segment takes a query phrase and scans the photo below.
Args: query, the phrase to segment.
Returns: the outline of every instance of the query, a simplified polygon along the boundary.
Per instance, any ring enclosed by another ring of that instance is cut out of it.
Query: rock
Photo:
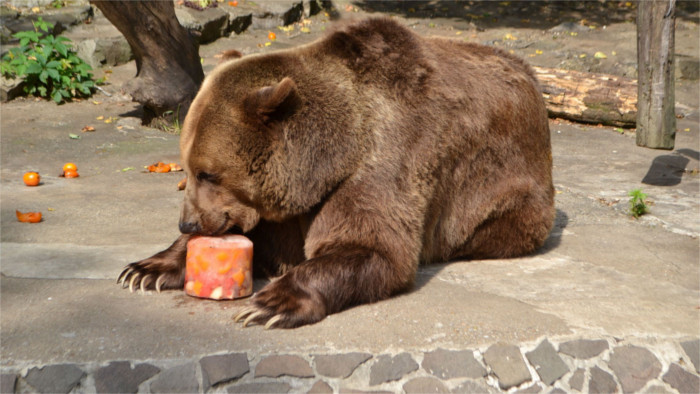
[[[548,30],[553,33],[560,32],[560,33],[573,32],[580,33],[590,31],[590,28],[581,24],[573,22],[564,22]]]
[[[418,369],[418,365],[408,353],[402,353],[395,356],[385,355],[379,356],[370,371],[370,386],[372,386],[391,381],[399,380],[405,375]]]
[[[652,385],[643,391],[644,394],[672,394],[675,392],[660,384],[654,384],[656,385]]]
[[[410,380],[403,385],[403,389],[406,394],[410,394],[414,393],[418,394],[425,393],[449,393],[450,391],[444,383],[438,379],[431,377],[419,377]]]
[[[36,7],[40,7],[42,8],[50,5],[53,0],[8,0],[9,4],[15,8],[24,7],[29,8]]]
[[[119,37],[105,38],[88,39],[80,41],[76,47],[76,51],[79,57],[91,66],[93,70],[104,65],[114,66],[126,63],[132,59],[133,54],[129,45],[125,38],[123,36]]]
[[[198,392],[199,388],[199,384],[196,377],[196,364],[193,362],[170,368],[160,373],[150,384],[150,391],[153,393],[185,393]]]
[[[318,355],[314,357],[314,363],[316,367],[316,371],[320,374],[324,376],[336,378],[346,378],[350,376],[358,366],[370,359],[373,355],[366,353],[346,353],[348,354],[330,355]]]
[[[15,391],[17,380],[17,374],[8,373],[4,373],[0,375],[0,393],[14,393]]]
[[[319,380],[312,386],[308,392],[308,394],[331,394],[334,392],[331,386],[329,385],[325,382],[321,380]]]
[[[252,23],[253,14],[249,13],[241,15],[236,15],[229,13],[229,26],[228,31],[236,34],[240,34],[248,28]]]
[[[684,55],[676,54],[674,58],[676,65],[676,73],[675,77],[690,80],[698,80],[700,77],[700,59],[697,57],[688,56]]]
[[[700,373],[700,338],[695,340],[687,341],[681,343],[681,346],[692,363],[697,373]]]
[[[233,353],[231,354],[216,355],[204,357],[199,361],[201,368],[204,385],[204,391],[206,391],[212,386],[240,378],[250,371],[247,355],[244,353]]]
[[[262,359],[257,365],[255,369],[255,377],[261,377],[265,376],[274,378],[282,376],[291,376],[301,378],[313,377],[314,373],[307,361],[300,357],[291,355],[283,355],[281,356],[269,356]]]
[[[476,381],[467,380],[452,390],[452,393],[459,394],[467,393],[474,394],[487,394],[496,393],[495,389],[491,387]]]
[[[74,364],[57,364],[41,367],[43,368],[33,368],[29,370],[25,378],[26,382],[40,393],[68,393],[75,387],[79,385],[80,381],[86,376],[85,372]]]
[[[7,8],[3,6],[0,6],[0,43],[4,44],[12,42],[17,42],[20,40],[11,37],[14,32],[10,30],[7,26],[8,23],[13,23],[19,18],[20,14],[18,11]],[[3,55],[6,51],[6,48],[2,48]]]
[[[583,340],[577,340],[561,343],[559,347],[559,352],[566,354],[579,359],[589,359],[598,355],[609,348],[606,340]]]
[[[573,373],[568,382],[570,387],[575,390],[579,392],[583,390],[583,386],[585,377],[585,370],[581,368],[579,368]]]
[[[534,394],[538,393],[542,391],[542,387],[538,384],[534,384],[534,385],[521,389],[514,391],[513,394]]]
[[[546,385],[550,385],[570,371],[549,341],[545,339],[537,348],[525,354],[530,363],[535,369],[542,380]]]
[[[530,374],[526,364],[518,347],[501,343],[490,346],[484,354],[484,360],[491,368],[499,381],[499,385],[503,390],[507,390],[512,387],[517,386],[531,380]]]
[[[303,17],[304,13],[303,0],[282,0],[278,1],[261,3],[261,9],[253,14],[252,27],[257,29],[266,30],[274,29],[278,26],[285,26],[298,21]]]
[[[425,353],[422,364],[422,368],[433,375],[443,379],[449,379],[461,377],[476,378],[480,378],[486,376],[487,370],[475,359],[472,350],[452,351],[442,349],[438,349],[431,352]]]
[[[267,393],[286,393],[291,390],[291,386],[285,383],[277,382],[271,382],[261,383],[257,382],[255,383],[251,383],[243,384],[232,386],[227,388],[227,392],[233,394]]]
[[[40,14],[24,16],[35,21],[40,16],[43,20],[51,23],[55,25],[60,24],[65,28],[82,23],[94,16],[93,8],[88,4],[83,4],[81,5],[70,5],[59,8],[47,8]]]
[[[1,79],[0,98],[0,102],[6,102],[20,96],[24,95],[24,83],[23,79],[18,77],[14,79],[7,79],[3,77],[0,77]]]
[[[616,347],[610,356],[609,366],[613,371],[617,377],[622,387],[624,393],[636,392],[646,385],[649,380],[656,379],[659,375],[661,371],[661,365],[657,358],[648,350],[644,348],[633,346]]]
[[[674,363],[671,364],[667,373],[663,375],[663,381],[667,383],[681,393],[700,393],[700,377],[689,372],[682,368],[679,364]]]
[[[308,17],[314,16],[322,11],[323,8],[322,3],[316,0],[307,0],[309,1],[304,1],[303,5],[304,9],[304,15]]]
[[[590,370],[590,377],[588,387],[588,393],[597,393],[604,394],[618,392],[618,388],[613,376],[596,366]]]
[[[150,364],[139,364],[132,368],[130,362],[126,361],[117,361],[111,362],[106,366],[100,368],[94,373],[95,387],[98,393],[136,393],[140,384],[160,372],[160,369]]]
[[[200,44],[209,43],[227,34],[228,32],[229,14],[225,11],[218,7],[207,8],[201,11],[186,7],[177,7],[175,10],[176,16],[181,25],[187,29],[196,31],[200,34],[197,39]]]

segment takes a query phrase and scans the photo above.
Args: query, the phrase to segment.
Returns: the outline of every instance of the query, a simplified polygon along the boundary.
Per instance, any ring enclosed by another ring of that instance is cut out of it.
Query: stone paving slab
[[[561,352],[561,343],[551,337],[519,346],[504,343],[481,348],[473,352],[476,362],[484,366],[485,376],[474,378],[462,376],[439,377],[424,367],[435,351],[377,354],[362,363],[348,376],[330,377],[319,372],[334,366],[336,357],[350,356],[357,353],[335,353],[323,355],[305,353],[283,354],[228,353],[207,355],[198,360],[169,360],[115,361],[107,363],[67,363],[20,369],[2,367],[2,385],[10,392],[135,392],[145,393],[174,392],[226,392],[230,393],[299,392],[362,392],[449,393],[478,392],[491,393],[506,389],[516,393],[558,392],[623,393],[642,392],[696,393],[700,388],[700,379],[680,342],[660,342],[656,340],[608,338],[603,340],[610,344],[610,349],[592,358],[576,358]],[[550,367],[561,362],[567,371],[548,381],[542,380],[536,372],[538,366]],[[541,353],[543,348],[559,358],[534,362],[524,355]],[[456,358],[442,362],[446,368],[458,368],[463,360]],[[621,358],[638,356],[624,367],[619,369]],[[518,367],[509,372],[504,372],[513,361]]]

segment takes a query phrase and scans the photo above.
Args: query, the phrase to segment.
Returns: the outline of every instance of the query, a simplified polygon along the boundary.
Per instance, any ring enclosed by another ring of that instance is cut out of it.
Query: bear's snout
[[[186,234],[193,234],[201,232],[201,227],[199,223],[195,222],[184,221],[180,221],[179,224],[179,229],[181,233]]]

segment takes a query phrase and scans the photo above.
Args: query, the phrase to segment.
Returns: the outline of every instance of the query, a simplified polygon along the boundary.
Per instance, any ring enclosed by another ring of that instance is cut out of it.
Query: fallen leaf
[[[534,52],[538,55],[544,54],[543,53],[543,51],[541,50],[537,50]]]
[[[121,168],[121,172],[125,172],[130,171],[136,169],[133,167],[127,167],[122,169]]]
[[[92,126],[88,126],[90,125],[84,127],[80,130],[83,132],[94,132],[95,130],[96,129]]]
[[[300,30],[303,33],[309,33],[312,31],[307,27],[301,27]]]
[[[599,51],[595,53],[594,56],[597,59],[605,59],[608,57],[602,52]]]
[[[269,42],[265,42],[264,46],[266,47],[271,46],[271,43]]]
[[[187,181],[187,177],[185,177],[177,184],[178,190],[184,190],[186,187]]]
[[[104,116],[99,116],[95,118],[98,120],[103,120],[104,118]]]
[[[42,217],[42,216],[41,212],[31,212],[23,213],[17,210],[16,211],[16,216],[18,220],[18,221],[26,223],[37,223],[41,221]]]
[[[69,138],[74,139],[80,139],[81,137],[79,135],[71,133],[69,133]]]
[[[92,103],[95,105],[100,105],[101,103],[102,102],[98,101],[93,100]]]
[[[580,58],[584,58],[588,55],[584,54],[580,54],[579,56]]]
[[[506,40],[517,40],[517,37],[514,36],[510,33],[509,33],[504,36],[505,41]]]

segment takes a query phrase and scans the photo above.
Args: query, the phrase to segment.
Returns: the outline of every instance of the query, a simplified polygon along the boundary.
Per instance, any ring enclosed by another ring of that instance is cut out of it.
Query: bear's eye
[[[198,181],[202,182],[217,183],[219,178],[215,175],[205,172],[201,171],[197,173],[196,177]]]

